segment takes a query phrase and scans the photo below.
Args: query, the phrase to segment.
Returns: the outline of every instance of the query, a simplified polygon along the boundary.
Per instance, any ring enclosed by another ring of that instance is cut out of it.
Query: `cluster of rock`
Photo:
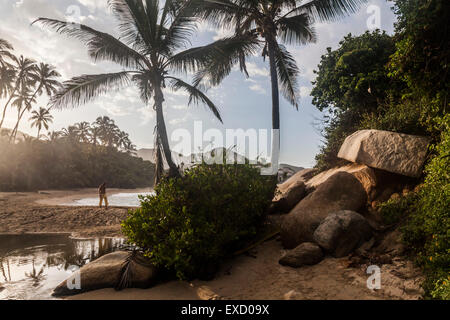
[[[326,171],[314,176],[312,169],[300,171],[279,186],[271,208],[271,213],[287,213],[281,224],[281,239],[284,247],[290,250],[280,259],[280,264],[295,267],[319,263],[326,254],[343,258],[372,238],[373,230],[373,221],[369,220],[360,213],[373,204],[385,201],[394,193],[392,186],[421,176],[429,142],[429,138],[376,130],[361,130],[346,138],[337,156],[353,163]]]
[[[286,181],[278,186],[278,191],[272,202],[271,213],[286,213],[281,229],[281,239],[285,248],[290,249],[279,261],[282,265],[297,267],[319,263],[325,255],[329,254],[335,257],[343,257],[355,250],[373,245],[372,233],[373,229],[368,219],[358,212],[369,204],[387,200],[394,192],[392,186],[409,177],[416,178],[420,176],[427,152],[428,138],[374,130],[363,130],[355,133],[346,139],[338,156],[351,162],[345,166],[326,171],[316,175],[314,169],[303,169],[294,174]],[[124,287],[147,288],[157,282],[158,270],[139,255],[130,256],[130,252],[120,251],[104,256],[84,266],[73,276],[59,285],[54,291],[54,296],[67,296],[98,289],[118,287],[125,281]],[[77,276],[80,281],[79,288],[74,287],[71,283]],[[127,270],[125,280],[123,273]]]

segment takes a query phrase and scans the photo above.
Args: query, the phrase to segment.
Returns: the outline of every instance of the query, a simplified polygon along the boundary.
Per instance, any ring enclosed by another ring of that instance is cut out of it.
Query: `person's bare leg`
[[[105,208],[107,211],[108,207],[108,200],[106,195],[104,196],[105,204]]]
[[[99,197],[100,199],[99,204],[99,208],[102,208],[103,197],[100,195]]]

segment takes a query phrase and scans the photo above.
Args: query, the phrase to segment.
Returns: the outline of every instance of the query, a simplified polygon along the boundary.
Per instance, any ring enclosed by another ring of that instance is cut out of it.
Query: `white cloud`
[[[258,84],[254,84],[249,87],[250,89],[251,90],[260,94],[264,94],[263,95],[267,94],[267,91]]]
[[[188,106],[187,105],[179,104],[175,104],[177,105],[173,105],[169,106],[173,109],[178,110],[184,110],[188,108]]]
[[[249,62],[249,63],[246,64],[249,75],[253,77],[256,76],[261,76],[266,77],[270,75],[270,73],[268,69],[264,67],[258,67],[257,64]]]
[[[312,89],[311,87],[301,86],[299,92],[300,90],[300,96],[303,98],[308,97],[310,94]]]

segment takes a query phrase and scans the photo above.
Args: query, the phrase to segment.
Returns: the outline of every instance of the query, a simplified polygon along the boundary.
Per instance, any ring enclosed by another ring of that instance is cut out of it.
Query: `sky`
[[[87,55],[87,51],[82,43],[36,25],[30,23],[39,17],[44,17],[70,21],[80,22],[101,31],[117,35],[117,22],[109,10],[106,0],[0,0],[0,37],[10,42],[14,47],[16,56],[22,54],[37,61],[54,65],[62,75],[61,81],[78,75],[121,71],[120,67],[109,62],[94,63]],[[382,0],[371,0],[356,13],[332,23],[316,23],[315,27],[318,38],[318,42],[300,46],[287,46],[288,50],[293,54],[301,71],[298,81],[301,98],[298,111],[280,95],[281,140],[280,162],[305,167],[312,167],[315,163],[314,158],[323,142],[321,134],[322,120],[324,115],[313,106],[310,94],[315,76],[314,71],[317,67],[327,47],[337,48],[340,40],[349,33],[358,35],[377,26],[392,35],[395,16],[390,8],[393,4]],[[247,67],[250,77],[246,78],[237,68],[223,82],[220,86],[208,90],[207,94],[219,107],[223,120],[223,124],[214,118],[211,112],[201,105],[188,105],[188,96],[180,91],[174,92],[169,89],[164,90],[165,100],[164,111],[169,138],[180,129],[185,129],[193,134],[195,121],[201,121],[204,131],[213,128],[222,131],[225,139],[225,129],[265,129],[270,130],[272,122],[270,84],[268,63],[259,56],[250,57]],[[131,140],[140,148],[152,148],[154,139],[155,114],[151,107],[141,102],[136,88],[129,87],[122,90],[106,94],[87,104],[75,109],[53,110],[54,120],[49,130],[56,131],[75,123],[84,121],[93,122],[99,116],[110,116],[120,128],[130,134]],[[215,29],[202,22],[191,41],[193,46],[204,45],[229,34],[228,30]],[[17,111],[9,108],[5,122],[5,127],[14,127]],[[19,130],[36,136],[36,128],[30,128],[29,122],[23,121]],[[37,106],[47,106],[48,97],[39,97]],[[175,146],[177,141],[172,141],[170,146]],[[5,101],[0,100],[1,107]]]

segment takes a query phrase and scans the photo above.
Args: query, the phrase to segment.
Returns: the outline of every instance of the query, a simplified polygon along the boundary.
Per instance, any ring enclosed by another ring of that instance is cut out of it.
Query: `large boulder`
[[[271,213],[288,213],[299,201],[303,199],[306,193],[306,186],[303,181],[299,180],[288,184],[282,184],[277,187],[277,192],[273,200],[271,208]]]
[[[78,294],[89,291],[105,288],[115,288],[119,282],[122,268],[129,258],[131,253],[124,251],[120,251],[108,254],[84,266],[71,277],[60,284],[54,289],[53,296],[66,296]],[[156,282],[157,269],[146,261],[145,258],[139,255],[135,255],[129,265],[130,271],[128,281],[128,286],[135,288],[147,288]],[[80,282],[80,289],[69,289],[67,281],[74,284],[76,276],[79,276]]]
[[[307,181],[307,190],[310,190],[316,188],[321,184],[325,182],[331,176],[338,172],[346,172],[351,174],[359,180],[366,192],[369,198],[373,194],[378,183],[378,179],[375,170],[363,164],[352,163],[344,166],[335,168],[322,172],[314,177]]]
[[[330,253],[336,257],[342,257],[347,255],[362,244],[371,238],[372,234],[372,230],[368,222],[363,216],[356,212],[347,210],[343,210],[329,214],[315,231],[313,236],[316,243],[322,247],[325,251]]]
[[[319,263],[323,257],[323,253],[321,248],[315,243],[306,242],[299,245],[299,246],[294,249],[287,252],[279,261],[280,265],[288,266],[296,268],[306,265],[313,265]]]
[[[411,177],[420,177],[427,152],[428,146],[430,139],[426,137],[403,134],[386,131],[374,130],[360,130],[347,137],[338,153],[338,157],[353,162],[365,164],[371,167]]]
[[[341,210],[349,210],[358,211],[367,201],[367,195],[362,185],[357,178],[346,172],[337,172],[317,187],[315,191],[310,194],[294,207],[294,208],[285,218],[281,226],[281,237],[283,245],[288,249],[293,248],[304,242],[313,242],[313,234],[315,230],[328,215],[329,213]]]
[[[279,184],[277,187],[277,191],[270,208],[268,213],[287,213],[299,202],[305,197],[306,193],[306,181],[312,178],[312,177],[316,169],[304,169],[299,171],[283,183]]]

